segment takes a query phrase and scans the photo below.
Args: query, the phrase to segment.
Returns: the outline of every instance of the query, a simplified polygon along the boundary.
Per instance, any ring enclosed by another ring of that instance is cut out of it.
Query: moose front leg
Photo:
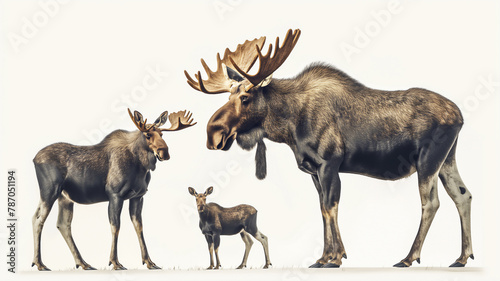
[[[208,246],[210,258],[210,266],[206,269],[209,270],[214,269],[214,263],[213,256],[214,246],[213,239],[211,235],[205,234],[205,236]]]
[[[142,260],[142,264],[147,264],[147,269],[162,269],[156,265],[151,259],[148,253],[143,233],[142,214],[141,216],[143,204],[143,197],[139,198],[134,198],[129,200],[129,211],[131,220],[133,224],[138,237],[141,250]]]
[[[323,267],[328,268],[338,268],[342,263],[341,258],[347,258],[344,246],[342,242],[337,220],[338,216],[338,205],[340,197],[340,178],[338,172],[338,166],[329,163],[322,166],[319,170],[317,175],[313,175],[312,177],[319,194],[321,210],[323,218],[324,234],[324,249],[322,257],[314,264],[309,267],[314,268]]]
[[[219,247],[220,243],[220,233],[219,235],[218,233],[213,235],[214,247],[215,256],[216,260],[216,265],[214,269],[219,269],[221,266],[219,257],[218,252]]]
[[[117,246],[118,238],[120,227],[120,216],[123,205],[123,199],[115,195],[111,195],[109,200],[108,211],[109,221],[111,226],[112,238],[112,244],[111,249],[110,260],[109,265],[113,265],[113,270],[127,270],[124,266],[119,263],[117,253]]]
[[[320,259],[314,264],[309,267],[311,268],[320,268],[330,260],[333,252],[333,248],[331,228],[327,222],[328,221],[327,214],[324,207],[323,202],[323,192],[317,175],[312,175],[312,178],[319,195],[320,207],[322,215],[323,226],[324,234],[324,248],[323,253]]]

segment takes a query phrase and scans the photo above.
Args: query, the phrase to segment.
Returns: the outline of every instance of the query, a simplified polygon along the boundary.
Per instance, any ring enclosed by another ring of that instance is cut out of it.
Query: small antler
[[[188,112],[190,111],[183,110],[178,112],[172,113],[168,116],[168,118],[171,124],[171,127],[167,129],[159,129],[162,131],[176,131],[184,129],[194,125],[198,123],[196,122],[193,123],[192,113]]]
[[[142,115],[140,112],[136,111],[135,110],[133,116],[132,113],[129,108],[128,110],[129,116],[130,116],[133,122],[140,131],[144,132],[148,132],[153,126],[154,125],[147,125],[147,120],[148,119],[144,120]]]
[[[299,38],[301,31],[297,28],[294,32],[290,28],[286,35],[283,45],[279,47],[279,38],[276,39],[276,48],[273,56],[271,58],[272,48],[272,44],[270,44],[269,49],[266,55],[262,55],[261,51],[267,38],[263,37],[250,41],[246,40],[243,44],[239,44],[233,53],[227,47],[224,53],[224,56],[221,60],[219,52],[217,55],[217,70],[214,72],[209,68],[203,59],[200,60],[208,76],[208,80],[202,80],[200,70],[195,75],[196,81],[185,70],[184,72],[188,80],[188,84],[196,90],[210,94],[229,92],[234,81],[229,78],[226,72],[225,66],[229,67],[237,71],[251,83],[246,90],[258,85],[272,74],[275,70],[281,66],[293,49]],[[259,57],[259,71],[254,75],[247,74],[256,61]]]

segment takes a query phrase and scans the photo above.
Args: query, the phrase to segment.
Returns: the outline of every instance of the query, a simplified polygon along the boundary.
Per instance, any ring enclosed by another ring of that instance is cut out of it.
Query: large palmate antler
[[[240,69],[247,71],[253,66],[257,58],[257,54],[255,50],[255,46],[262,48],[267,38],[263,37],[250,41],[246,40],[243,44],[239,44],[234,52],[231,52],[227,47],[221,60],[219,52],[217,54],[217,70],[214,72],[208,67],[205,61],[201,58],[201,62],[207,74],[208,78],[207,80],[202,80],[200,71],[195,75],[196,81],[185,71],[184,72],[188,80],[188,84],[195,89],[209,94],[213,94],[227,92],[231,89],[232,82],[228,77],[226,73],[225,65],[233,69],[237,69],[230,60],[230,56],[238,64]]]
[[[208,76],[207,80],[202,80],[200,71],[195,75],[196,81],[185,70],[184,72],[188,80],[188,84],[195,89],[202,92],[210,94],[229,92],[234,81],[228,78],[224,65],[236,70],[248,80],[252,84],[246,89],[248,90],[252,87],[256,86],[262,81],[271,75],[286,59],[294,47],[300,35],[300,29],[293,31],[290,29],[287,33],[283,45],[279,47],[279,37],[276,41],[276,50],[271,58],[272,44],[270,44],[269,49],[266,55],[262,55],[261,51],[265,42],[266,38],[264,37],[250,41],[246,40],[243,44],[239,44],[233,53],[227,47],[224,53],[224,56],[221,60],[219,52],[217,55],[217,70],[212,72],[203,59],[200,60]],[[254,75],[247,74],[256,61],[259,57],[259,71]]]
[[[262,55],[262,48],[256,47],[256,50],[258,54],[259,62],[259,67],[258,72],[254,75],[248,74],[248,70],[246,71],[240,68],[238,64],[234,62],[232,57],[229,58],[233,64],[236,70],[248,80],[254,86],[258,85],[258,84],[269,76],[282,65],[289,55],[293,49],[297,42],[301,32],[298,28],[293,33],[291,29],[289,29],[286,35],[282,47],[279,46],[279,37],[276,38],[276,48],[273,56],[271,58],[272,50],[272,44],[269,45],[268,51],[266,55]]]
[[[196,122],[193,123],[192,113],[188,112],[190,111],[183,110],[178,112],[172,113],[168,116],[168,118],[171,124],[171,127],[167,129],[159,129],[162,131],[176,131],[184,129],[194,125],[198,123]]]

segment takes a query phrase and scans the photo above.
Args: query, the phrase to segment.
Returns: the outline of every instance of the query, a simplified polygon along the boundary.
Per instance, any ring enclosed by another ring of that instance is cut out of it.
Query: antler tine
[[[219,52],[217,55],[217,67],[215,73],[211,70],[203,59],[201,59],[201,63],[208,77],[207,80],[203,80],[201,76],[201,72],[195,73],[195,80],[185,70],[184,72],[187,79],[187,83],[196,90],[209,94],[214,94],[226,92],[229,92],[232,85],[233,81],[228,78],[225,73],[224,64],[233,69],[236,69],[235,62],[238,64],[238,68],[243,70],[243,72],[247,72],[255,63],[258,57],[258,48],[262,48],[265,42],[265,36],[251,41],[247,40],[242,44],[238,44],[236,50],[232,53],[227,47],[221,60]]]
[[[193,123],[192,113],[188,111],[186,115],[186,110],[185,110],[177,112],[173,113],[171,113],[168,118],[171,124],[171,127],[167,129],[160,129],[163,131],[176,131],[184,129],[194,125],[198,123],[196,122]]]
[[[244,71],[235,63],[231,57],[230,58],[234,66],[238,72],[242,75],[254,86],[258,85],[262,81],[270,75],[283,64],[293,49],[297,42],[301,32],[299,28],[293,31],[289,29],[286,35],[281,48],[279,45],[279,37],[277,38],[276,43],[276,48],[274,53],[271,58],[272,50],[272,44],[270,44],[268,51],[265,56],[261,54],[262,47],[256,46],[256,51],[258,55],[260,65],[258,71],[255,75],[251,75]]]
[[[188,80],[188,84],[196,90],[209,94],[214,94],[226,92],[230,90],[231,85],[231,81],[224,75],[222,64],[223,62],[220,57],[220,53],[217,53],[217,68],[215,72],[211,70],[203,59],[201,59],[201,63],[208,77],[207,80],[203,80],[201,76],[201,72],[195,73],[195,77],[197,81],[191,78],[189,74],[185,70],[184,72]]]

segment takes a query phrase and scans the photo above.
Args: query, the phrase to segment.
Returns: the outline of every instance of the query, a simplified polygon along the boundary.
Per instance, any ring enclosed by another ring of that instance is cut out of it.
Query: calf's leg
[[[214,262],[213,257],[214,245],[212,236],[209,235],[205,235],[205,236],[208,246],[210,258],[210,265],[207,269],[207,270],[214,269]]]
[[[246,267],[247,259],[251,248],[253,244],[253,242],[250,236],[246,231],[242,230],[240,233],[242,239],[245,244],[245,249],[244,256],[242,262],[237,268],[237,269],[241,269]]]
[[[456,142],[440,170],[439,175],[445,189],[454,202],[457,208],[459,214],[461,225],[462,247],[460,257],[449,267],[464,267],[469,257],[474,259],[472,248],[471,229],[471,206],[472,196],[462,180],[458,171],[455,159],[455,154]]]

